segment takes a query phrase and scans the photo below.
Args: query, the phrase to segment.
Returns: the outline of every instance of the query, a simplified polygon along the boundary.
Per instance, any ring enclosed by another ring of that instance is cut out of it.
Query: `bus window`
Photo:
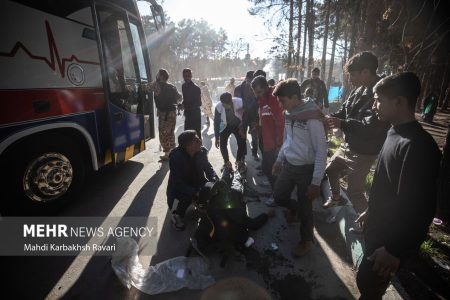
[[[138,100],[138,84],[137,71],[133,62],[133,57],[131,45],[132,41],[127,30],[125,18],[120,15],[105,11],[100,11],[101,29],[104,47],[110,97],[110,101],[121,108],[129,112],[137,113]]]

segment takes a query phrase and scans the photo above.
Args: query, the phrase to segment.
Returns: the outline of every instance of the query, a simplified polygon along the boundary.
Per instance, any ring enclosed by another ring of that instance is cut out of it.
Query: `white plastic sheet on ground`
[[[204,289],[215,283],[213,277],[207,274],[208,265],[202,258],[196,257],[176,257],[162,262],[154,266],[149,266],[148,269],[142,267],[138,257],[138,248],[137,242],[130,238],[118,238],[116,245],[116,250],[112,258],[112,268],[119,279],[123,284],[129,288],[133,286],[143,292],[151,295],[174,291],[178,290],[184,287],[191,289]]]

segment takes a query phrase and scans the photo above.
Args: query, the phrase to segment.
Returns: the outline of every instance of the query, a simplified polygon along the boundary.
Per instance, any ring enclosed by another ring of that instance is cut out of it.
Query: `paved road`
[[[316,244],[311,252],[302,259],[294,259],[290,254],[291,248],[297,243],[299,236],[298,224],[286,225],[281,208],[276,208],[276,215],[261,230],[251,233],[255,240],[255,256],[250,262],[241,256],[233,257],[224,268],[219,268],[219,258],[214,256],[211,271],[216,280],[237,276],[248,278],[269,291],[274,299],[352,299],[358,296],[350,261],[345,249],[345,245],[336,227],[325,222],[326,216],[324,211],[315,203]],[[88,184],[78,201],[73,203],[60,212],[59,216],[156,216],[158,220],[158,236],[157,253],[151,257],[140,257],[141,261],[145,266],[152,265],[172,257],[184,255],[188,246],[188,238],[194,226],[190,224],[185,232],[174,231],[169,222],[165,194],[168,176],[168,164],[159,162],[159,145],[156,139],[147,143],[147,150],[126,163],[114,169],[106,169],[92,175],[89,179]],[[198,299],[203,292],[184,289],[176,292],[153,296],[146,295],[134,288],[128,289],[121,284],[112,271],[110,257],[88,256],[76,257],[21,257],[2,259],[3,287],[0,291],[19,299],[194,299]],[[203,127],[204,146],[211,149],[209,156],[217,172],[221,168],[222,160],[219,151],[213,147],[213,128]],[[255,175],[257,163],[248,157],[248,182],[258,186],[264,179]],[[262,202],[249,202],[248,207],[249,215],[255,215],[268,209]],[[276,251],[271,251],[270,246],[274,241],[280,248]],[[181,132],[183,126],[177,126],[177,133]],[[231,143],[232,148],[237,148],[234,139]]]

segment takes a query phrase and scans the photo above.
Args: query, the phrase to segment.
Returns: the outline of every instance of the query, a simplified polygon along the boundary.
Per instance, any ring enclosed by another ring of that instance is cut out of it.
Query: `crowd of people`
[[[266,73],[261,70],[247,72],[244,82],[237,86],[231,81],[212,112],[212,101],[203,81],[200,88],[192,80],[192,72],[189,68],[183,71],[182,97],[169,82],[167,70],[159,70],[155,83],[148,85],[154,91],[159,120],[160,140],[164,153],[161,160],[169,160],[170,171],[167,195],[174,228],[181,231],[186,227],[183,218],[187,208],[198,195],[200,189],[206,182],[217,180],[217,176],[208,160],[208,150],[202,146],[201,125],[201,107],[209,126],[210,118],[214,124],[215,146],[220,149],[225,165],[231,165],[227,146],[230,135],[234,135],[237,142],[236,167],[242,174],[246,171],[247,138],[250,134],[252,157],[261,161],[261,170],[271,184],[273,203],[267,204],[286,207],[286,221],[291,222],[297,218],[300,222],[300,240],[292,251],[293,256],[302,257],[311,250],[314,242],[312,201],[320,196],[321,185],[324,180],[329,180],[332,196],[324,201],[323,208],[345,205],[341,192],[340,180],[346,174],[348,184],[346,193],[358,216],[350,232],[363,235],[365,243],[364,256],[357,275],[357,284],[361,293],[361,299],[380,299],[385,292],[391,276],[417,252],[426,235],[435,212],[436,200],[436,186],[441,154],[434,140],[415,119],[415,109],[421,88],[420,81],[413,72],[403,72],[381,78],[377,75],[378,59],[372,52],[361,52],[350,58],[344,68],[354,89],[337,112],[330,114],[326,87],[317,68],[313,69],[310,78],[301,83],[292,78],[278,82],[266,79]],[[345,140],[331,158],[328,158],[328,134],[333,130],[341,130]],[[185,119],[184,132],[179,135],[176,148],[174,132],[176,118],[175,111],[178,105],[183,105]],[[367,175],[375,163],[375,170],[371,189],[366,198],[365,184]],[[295,187],[297,191],[296,199],[290,199]]]

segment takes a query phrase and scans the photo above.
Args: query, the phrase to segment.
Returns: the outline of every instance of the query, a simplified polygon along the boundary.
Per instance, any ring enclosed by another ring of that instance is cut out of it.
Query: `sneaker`
[[[173,226],[176,230],[181,231],[185,229],[185,225],[180,215],[173,213],[171,217],[171,221]]]
[[[291,252],[294,257],[301,257],[308,253],[311,249],[313,244],[312,241],[302,241],[298,243],[298,244]]]
[[[341,197],[336,200],[331,197],[323,204],[323,208],[330,208],[336,206],[344,206],[346,202],[342,197]]]

